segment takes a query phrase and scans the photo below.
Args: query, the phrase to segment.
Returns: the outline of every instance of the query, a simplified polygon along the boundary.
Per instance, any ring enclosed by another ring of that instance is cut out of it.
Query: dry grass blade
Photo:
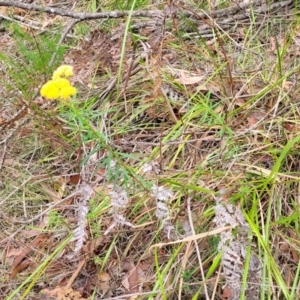
[[[175,244],[189,242],[204,238],[210,236],[214,236],[222,232],[230,230],[236,227],[237,225],[238,224],[234,224],[230,226],[225,226],[225,227],[212,230],[208,232],[203,233],[194,235],[195,236],[190,236],[186,238],[179,240],[174,241],[165,243],[159,243],[152,245],[149,249],[150,253],[155,247],[161,247],[169,245],[173,245]]]

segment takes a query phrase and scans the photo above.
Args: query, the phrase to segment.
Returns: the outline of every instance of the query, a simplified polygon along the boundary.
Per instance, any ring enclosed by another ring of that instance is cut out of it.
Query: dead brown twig
[[[96,13],[74,12],[67,10],[56,8],[32,4],[28,4],[17,1],[0,1],[0,6],[7,6],[20,8],[22,9],[35,11],[57,15],[69,17],[74,19],[85,20],[97,19],[106,18],[121,18],[127,16],[132,12],[128,11],[113,11]],[[132,14],[133,17],[152,17],[157,15],[159,11],[157,10],[143,10],[139,11],[134,11]]]
[[[130,13],[132,17],[147,17],[152,18],[156,16],[160,13],[160,10],[140,10],[131,12],[129,11],[113,11],[94,13],[78,12],[74,12],[67,10],[45,6],[41,6],[33,4],[28,4],[17,1],[8,0],[6,1],[0,1],[0,6],[6,6],[15,7],[27,10],[37,11],[42,13],[46,13],[68,17],[82,21],[84,20],[101,19],[121,18],[129,15]],[[212,12],[201,12],[197,14],[197,19],[206,19],[209,17],[217,18],[234,14],[241,10],[244,10],[252,6],[262,5],[267,2],[264,0],[252,0],[254,1],[249,1],[224,9],[217,10]],[[293,0],[287,0],[283,1],[276,1],[275,3],[265,6],[269,9],[273,9],[289,5],[293,3]],[[195,14],[182,8],[182,12],[184,16],[189,17],[195,18]]]

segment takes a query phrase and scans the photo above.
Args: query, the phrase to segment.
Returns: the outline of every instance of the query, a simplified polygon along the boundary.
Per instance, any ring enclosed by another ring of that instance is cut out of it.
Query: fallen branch
[[[0,1],[0,6],[6,6],[15,7],[27,10],[37,11],[42,13],[46,13],[63,16],[69,17],[74,19],[83,20],[99,19],[108,18],[106,19],[113,18],[122,18],[127,16],[132,12],[128,11],[114,11],[94,13],[77,12],[73,12],[69,10],[67,10],[45,6],[41,6],[33,4],[28,4],[17,1]],[[147,17],[151,18],[156,16],[162,11],[158,10],[142,10],[140,11],[133,11],[132,14],[133,17]]]
[[[9,1],[0,1],[0,6],[6,6],[15,7],[27,10],[37,11],[42,13],[46,13],[68,17],[82,21],[84,20],[101,19],[122,18],[128,16],[130,14],[134,17],[145,17],[152,18],[156,16],[162,12],[159,10],[141,10],[130,12],[132,11],[114,11],[94,13],[78,12],[74,12],[67,10],[51,7],[35,5],[36,4],[28,4],[17,1],[7,0]],[[221,17],[235,14],[240,11],[247,9],[252,6],[264,5],[269,10],[287,6],[295,2],[293,0],[277,1],[271,4],[267,4],[268,0],[254,0],[238,4],[224,9],[207,12],[202,10],[199,14],[192,11],[186,10],[186,7],[175,6],[182,11],[183,15],[187,17],[191,17],[197,19],[219,18]],[[299,6],[299,2],[297,5]]]

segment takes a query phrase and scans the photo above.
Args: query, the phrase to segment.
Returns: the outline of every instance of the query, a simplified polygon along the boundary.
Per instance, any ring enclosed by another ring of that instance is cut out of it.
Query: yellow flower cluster
[[[64,100],[68,99],[76,93],[76,88],[72,86],[70,82],[67,78],[68,78],[73,75],[73,70],[72,66],[66,65],[62,65],[54,71],[53,75],[51,80],[47,81],[42,87],[40,91],[41,96],[42,96],[50,100],[61,99],[59,100]]]

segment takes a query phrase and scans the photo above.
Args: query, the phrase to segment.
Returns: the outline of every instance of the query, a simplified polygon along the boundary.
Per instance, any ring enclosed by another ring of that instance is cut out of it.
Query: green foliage
[[[134,0],[118,1],[116,0],[115,3],[116,8],[120,10],[130,10],[131,8],[133,3],[135,3],[135,9],[139,9],[143,8],[147,6],[149,2],[148,0]]]
[[[27,32],[17,24],[12,24],[11,29],[13,38],[16,44],[16,52],[9,54],[0,51],[0,58],[6,65],[12,80],[9,84],[7,81],[3,82],[9,90],[18,90],[22,91],[23,95],[29,100],[40,83],[48,79],[53,70],[52,67],[48,66],[51,59],[54,53],[57,53],[56,60],[56,64],[60,64],[63,58],[66,48],[65,46],[61,46],[57,47],[60,36],[61,30],[59,30],[55,33],[50,33],[35,35]]]
[[[50,229],[53,228],[58,228],[65,224],[65,219],[56,211],[51,211],[48,216],[49,217],[49,221],[48,226]]]

